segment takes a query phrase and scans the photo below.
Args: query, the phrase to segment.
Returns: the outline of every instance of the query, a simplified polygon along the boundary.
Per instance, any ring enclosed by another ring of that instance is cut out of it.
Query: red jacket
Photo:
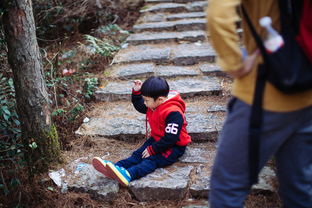
[[[185,146],[189,143],[191,142],[191,138],[188,134],[186,128],[187,124],[184,113],[185,113],[185,103],[182,99],[180,95],[177,91],[170,91],[170,94],[175,94],[175,95],[167,100],[163,103],[158,106],[154,111],[148,108],[147,113],[147,119],[151,128],[151,136],[157,141],[158,141],[163,137],[165,133],[166,123],[166,119],[169,113],[174,112],[178,112],[182,115],[183,115],[184,122],[181,131],[180,135],[179,140],[176,144],[180,146]]]

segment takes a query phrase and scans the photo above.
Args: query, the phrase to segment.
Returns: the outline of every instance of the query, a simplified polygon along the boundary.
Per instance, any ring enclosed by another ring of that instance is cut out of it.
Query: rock
[[[197,167],[196,172],[196,177],[195,181],[190,187],[190,192],[193,197],[207,198],[209,190],[210,190],[210,184],[211,166],[202,166],[204,165]],[[273,187],[272,183],[275,178],[275,176],[274,171],[270,168],[266,166],[260,173],[259,176],[259,182],[258,184],[253,186],[252,189],[254,191],[261,191],[274,192],[275,190]]]
[[[193,182],[190,187],[190,194],[193,196],[191,197],[200,198],[208,198],[208,194],[210,183],[211,168],[211,164],[209,165],[201,165],[196,168],[195,180]]]
[[[188,13],[180,13],[168,15],[166,18],[168,21],[173,21],[182,19],[199,18],[205,18],[206,14],[205,12],[190,12]]]
[[[204,77],[202,78],[183,78],[175,80],[167,80],[171,90],[178,90],[183,98],[189,97],[197,95],[217,95],[221,93],[220,79],[213,77]],[[133,81],[126,81],[128,82],[122,81],[124,82],[109,82],[106,86],[102,88],[98,88],[95,92],[95,96],[97,100],[106,101],[128,100],[130,101],[132,85],[133,85]]]
[[[166,42],[166,43],[170,42],[187,41],[193,42],[205,40],[206,36],[205,32],[203,31],[187,31],[183,32],[163,32],[159,33],[153,32],[138,33],[130,35],[127,40],[130,44],[135,45],[150,43],[161,43]]]
[[[181,44],[172,49],[172,60],[175,65],[193,65],[199,63],[200,61],[213,62],[214,62],[216,54],[210,44],[204,44],[198,43],[200,44]]]
[[[68,191],[66,190],[72,191],[90,193],[91,197],[95,199],[104,201],[109,202],[113,201],[116,198],[119,191],[119,186],[117,182],[107,178],[98,172],[89,164],[82,162],[80,162],[81,158],[79,158],[66,166],[65,171],[60,176],[61,185],[62,193]],[[54,171],[49,174],[54,175],[55,173],[59,173],[61,171]]]
[[[138,24],[152,22],[162,22],[166,20],[166,14],[162,13],[156,14],[145,13],[147,14],[142,14],[138,21],[137,22]]]
[[[188,163],[213,163],[210,161],[213,161],[215,157],[216,151],[214,146],[210,144],[209,148],[207,145],[202,145],[206,148],[198,148],[190,146],[189,145],[186,149],[186,151],[183,156],[179,159],[181,162]]]
[[[188,67],[178,66],[159,66],[155,67],[155,75],[164,77],[168,77],[172,78],[175,77],[190,76],[194,76],[199,75],[199,72],[193,69]]]
[[[154,31],[173,31],[175,28],[175,22],[171,21],[173,22],[151,22],[139,24],[133,26],[134,33],[135,32]]]
[[[273,169],[267,166],[266,166],[260,171],[259,178],[259,183],[254,185],[252,188],[253,190],[258,191],[267,191],[272,192],[276,191],[275,190],[273,183],[274,185],[274,180],[276,180],[276,175]]]
[[[158,63],[168,62],[170,53],[170,48],[164,48],[148,47],[150,46],[144,47],[140,46],[140,47],[133,48],[135,47],[129,47],[123,50],[120,50],[115,56],[113,60],[113,63],[124,63],[139,62],[143,62],[154,61]]]
[[[186,4],[172,3],[158,3],[160,4],[153,5],[148,7],[148,8],[141,10],[142,13],[147,12],[173,12],[175,13],[186,12],[188,11],[185,5]]]
[[[190,179],[189,177],[190,173],[193,168],[192,166],[182,167],[172,166],[168,166],[170,167],[164,169],[162,168],[158,169],[154,172],[138,180],[135,180],[130,183],[129,189],[139,201],[168,200],[181,200],[185,195],[187,191],[188,185]]]
[[[197,2],[193,2],[187,5],[186,8],[189,10],[187,11],[194,12],[203,12],[207,6],[208,5],[208,1],[199,1]]]
[[[113,107],[108,111],[102,112],[102,114],[98,114],[97,117],[91,117],[89,122],[81,125],[79,129],[75,133],[79,135],[100,136],[105,137],[132,142],[144,139],[146,133],[145,126],[145,115],[137,112],[133,107],[130,102],[114,107]],[[211,113],[191,112],[186,114],[186,118],[188,123],[187,129],[193,140],[195,142],[212,141],[210,140],[216,141],[218,133],[222,127],[223,117],[218,116]]]
[[[138,63],[136,64],[116,65],[114,66],[110,69],[111,77],[122,79],[126,79],[138,77],[147,77],[153,75],[154,75],[154,64],[150,63]]]
[[[195,19],[183,19],[174,21],[162,22],[150,22],[146,23],[138,24],[133,27],[134,32],[154,31],[158,31],[160,32],[167,31],[171,31],[175,30],[180,31],[201,30],[205,30],[206,24],[206,19],[204,18],[197,18]]]
[[[201,64],[199,67],[200,70],[206,75],[212,75],[225,76],[227,75],[223,72],[221,70],[219,66],[215,64]]]
[[[174,20],[175,24],[174,26],[177,31],[181,31],[198,30],[205,30],[206,26],[207,23],[205,18],[197,18],[195,19],[184,19],[175,21]]]
[[[226,110],[226,106],[216,105],[212,105],[214,106],[210,106],[207,111],[210,112],[221,112],[219,111],[223,112],[226,112],[227,108]]]

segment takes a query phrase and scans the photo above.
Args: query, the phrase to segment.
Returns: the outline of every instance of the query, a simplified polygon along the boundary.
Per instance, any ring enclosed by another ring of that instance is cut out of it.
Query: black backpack
[[[257,78],[249,127],[249,167],[250,185],[257,183],[258,179],[259,165],[259,148],[261,131],[262,117],[262,100],[266,80],[277,88],[277,89],[286,94],[290,94],[312,89],[312,64],[308,57],[312,55],[312,54],[306,54],[302,48],[298,43],[296,39],[300,30],[299,29],[302,15],[302,11],[312,12],[312,6],[310,11],[306,10],[308,9],[303,10],[303,5],[312,5],[310,0],[279,0],[280,20],[281,29],[280,33],[283,37],[284,43],[283,47],[272,53],[267,52],[264,46],[263,41],[256,31],[246,11],[242,6],[242,11],[249,28],[255,40],[263,58],[263,64],[258,65]],[[312,35],[309,39],[308,41],[312,41]]]

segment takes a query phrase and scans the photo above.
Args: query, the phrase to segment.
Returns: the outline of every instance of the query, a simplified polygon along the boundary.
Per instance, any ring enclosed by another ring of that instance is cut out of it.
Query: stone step
[[[201,0],[145,0],[146,3],[186,3],[198,1],[203,1]]]
[[[207,198],[209,190],[211,168],[213,163],[216,152],[214,144],[209,144],[193,145],[188,146],[185,154],[181,157],[180,161],[168,167],[156,169],[154,172],[140,179],[131,181],[128,188],[136,200],[143,201],[148,201],[171,200],[177,201],[185,198],[187,193],[190,193],[190,196],[196,198]],[[68,164],[63,168],[49,173],[50,178],[60,187],[62,192],[65,193],[72,190],[78,192],[89,193],[91,197],[101,201],[110,202],[115,199],[120,190],[117,182],[104,176],[99,173],[91,166],[91,161],[94,156],[90,155],[85,157],[76,159]],[[253,190],[272,193],[274,190],[272,183],[275,179],[275,173],[271,168],[265,167],[261,172],[259,178],[259,184],[253,186]],[[112,150],[100,158],[116,162],[121,159],[127,158],[136,147],[125,155],[122,151],[118,152]],[[111,160],[112,156],[116,159]]]
[[[132,63],[153,62],[158,64],[171,63],[175,65],[193,65],[199,63],[200,61],[204,61],[212,63],[215,61],[215,52],[209,43],[191,43],[187,44],[170,44],[148,45],[130,46],[127,48],[120,50],[115,56],[113,60],[114,64],[123,63],[123,64]]]
[[[138,63],[138,64],[116,65],[115,65],[106,71],[110,74],[109,76],[113,78],[116,78],[124,80],[132,79],[145,78],[149,77],[153,75],[156,76],[168,77],[175,78],[173,77],[193,76],[200,75],[200,71],[198,70],[199,66],[188,66],[190,67],[185,66],[181,66],[161,65],[156,65],[153,63]]]
[[[195,96],[202,96],[217,95],[221,93],[220,79],[216,77],[212,77],[204,76],[205,77],[193,78],[181,78],[173,80],[167,80],[170,86],[170,90],[178,90],[183,98]],[[131,89],[134,81],[122,81],[118,82],[110,81],[106,86],[102,86],[95,91],[95,96],[98,101],[111,101],[109,102],[120,100],[130,100],[131,94]]]
[[[208,3],[206,2],[208,1],[194,1],[196,2],[180,3],[162,3],[146,5],[143,8],[140,12],[143,13],[149,12],[152,13],[157,13],[162,12],[173,13],[192,12],[203,12]]]
[[[137,200],[142,201],[171,200],[176,201],[183,199],[188,191],[188,185],[190,181],[191,170],[192,171],[194,167],[192,166],[179,167],[174,165],[167,168],[161,168],[157,169],[152,173],[138,180],[135,180],[130,183],[129,189],[134,195]]]
[[[106,70],[110,78],[117,79],[125,80],[134,79],[145,78],[155,75],[153,76],[171,77],[171,78],[187,76],[199,76],[203,74],[207,76],[225,76],[224,72],[220,71],[220,67],[215,64],[201,63],[189,66],[184,66],[162,65],[157,65],[153,63],[138,63],[136,64],[128,64],[120,65],[116,64]]]
[[[195,174],[193,182],[190,186],[190,193],[192,197],[197,198],[207,198],[210,189],[210,185],[211,167],[205,164],[203,164],[196,167]],[[254,185],[251,190],[256,193],[259,192],[264,192],[271,193],[276,191],[274,187],[274,185],[273,181],[274,181],[276,177],[275,173],[272,168],[265,166],[260,173],[259,178],[259,183]]]
[[[144,138],[146,134],[145,123],[145,114],[142,114],[136,111],[129,100],[128,102],[123,101],[111,103],[100,103],[90,115],[90,121],[81,125],[81,127],[76,131],[76,135],[100,136],[108,138],[114,138],[119,140],[136,141]],[[216,95],[202,100],[186,101],[186,117],[188,124],[187,129],[194,142],[202,142],[210,140],[216,140],[219,130],[220,132],[226,109],[224,105],[225,101],[220,100]]]
[[[188,19],[194,19],[205,18],[206,13],[204,12],[188,12],[186,13],[171,14],[165,13],[150,13],[142,14],[140,18],[138,19],[137,24],[147,23],[154,22],[159,22],[174,21]]]
[[[137,33],[141,32],[152,31],[160,32],[167,31],[184,31],[201,30],[205,30],[206,28],[206,19],[204,18],[194,18],[190,19],[183,19],[174,21],[158,22],[151,22],[133,25],[133,31]]]
[[[192,42],[203,41],[206,39],[206,35],[205,31],[187,31],[183,32],[163,32],[159,33],[155,32],[146,32],[142,33],[132,34],[127,38],[127,42],[131,45],[136,45],[152,43],[161,43],[172,42],[187,41]]]
[[[102,201],[109,202],[114,201],[117,197],[120,189],[118,182],[105,177],[100,173],[94,169],[90,163],[91,159],[86,157],[84,158],[79,158],[71,162],[64,167],[56,171],[51,171],[48,176],[53,180],[56,185],[61,188],[61,192],[64,193],[70,191],[86,193],[90,194],[91,198]]]
[[[168,15],[166,18],[167,21],[172,21],[184,19],[195,18],[205,18],[206,14],[205,12],[191,12],[189,13],[181,13]]]

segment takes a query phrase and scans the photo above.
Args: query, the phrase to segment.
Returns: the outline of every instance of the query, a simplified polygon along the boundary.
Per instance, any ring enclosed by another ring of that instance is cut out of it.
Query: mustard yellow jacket
[[[239,19],[236,8],[243,4],[247,11],[256,29],[261,36],[265,37],[265,30],[259,26],[258,20],[264,16],[268,16],[272,17],[273,27],[279,31],[279,20],[278,1],[274,0],[267,0],[263,1],[257,0],[209,0],[207,11],[208,30],[210,35],[210,39],[218,55],[218,63],[224,71],[234,71],[240,69],[242,66],[242,57],[238,43],[239,38],[236,32],[235,22]],[[301,109],[308,106],[312,105],[312,90],[301,93],[290,95],[283,94],[269,83],[266,83],[263,105],[264,109],[277,112],[287,112]],[[261,56],[259,56],[256,61],[253,67],[252,72],[241,78],[234,79],[232,94],[250,105],[252,102],[253,94],[255,86],[256,70],[258,64],[262,61]],[[243,33],[244,43],[249,54],[255,51],[257,47],[249,30],[243,19]]]

